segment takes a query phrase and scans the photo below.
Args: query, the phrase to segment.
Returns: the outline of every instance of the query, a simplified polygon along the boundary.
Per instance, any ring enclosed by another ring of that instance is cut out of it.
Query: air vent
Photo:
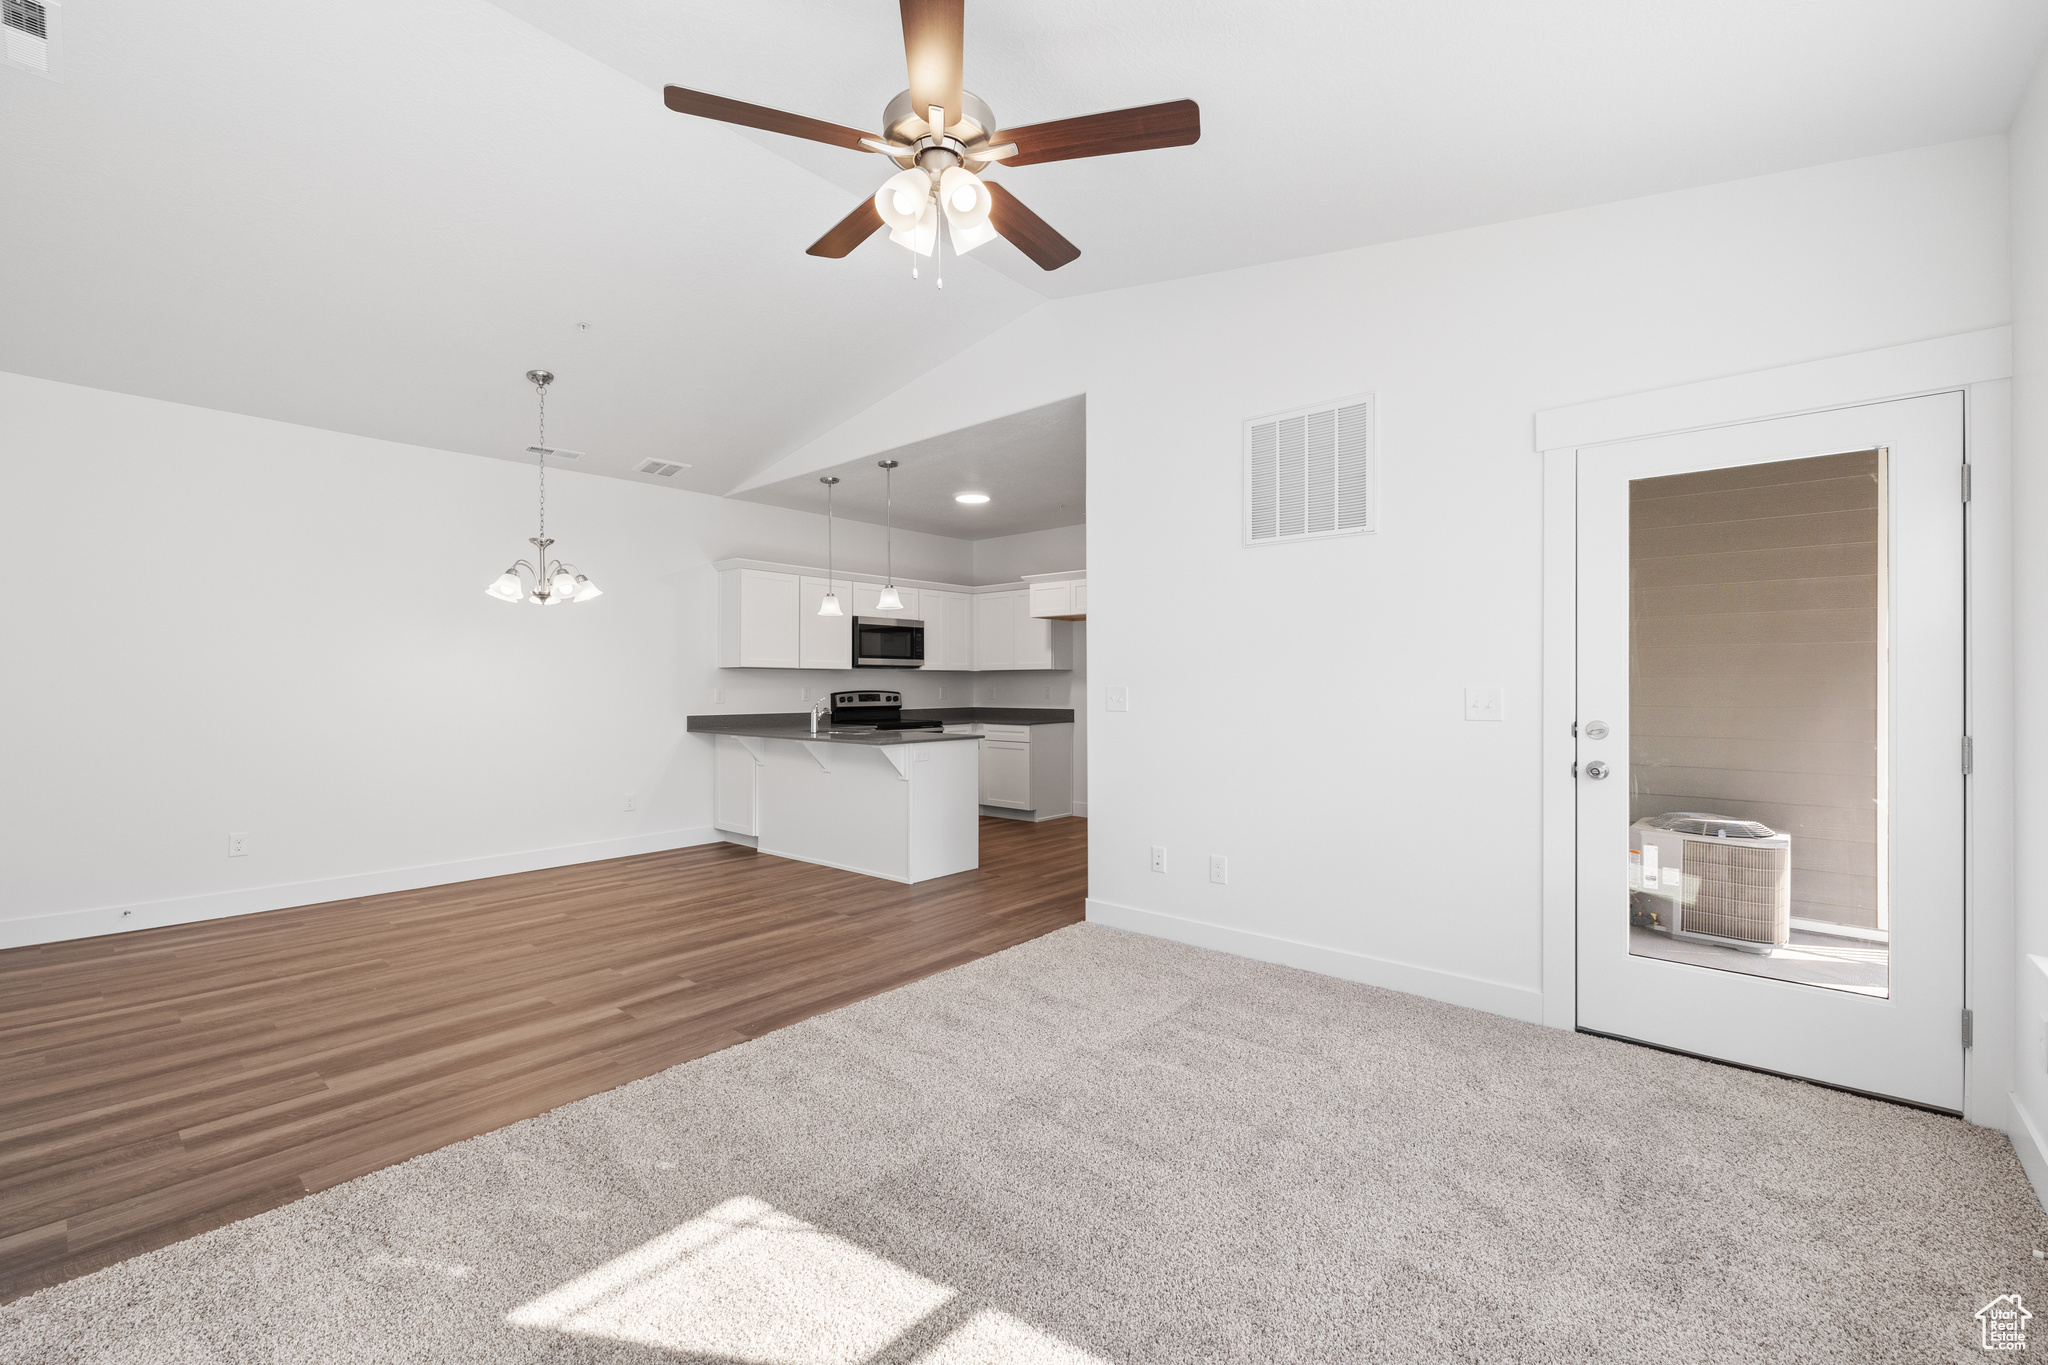
[[[1244,424],[1244,544],[1259,545],[1376,531],[1377,497],[1376,402],[1370,394],[1315,407],[1253,419]]]
[[[0,53],[8,64],[45,75],[54,75],[53,54],[56,5],[45,0],[0,0],[0,36],[4,36],[4,46],[0,46]]]
[[[649,458],[634,467],[635,472],[647,473],[665,478],[671,478],[692,466],[686,463],[678,463]]]
[[[526,453],[558,460],[571,461],[583,459],[583,452],[534,445],[530,445],[525,448]]]

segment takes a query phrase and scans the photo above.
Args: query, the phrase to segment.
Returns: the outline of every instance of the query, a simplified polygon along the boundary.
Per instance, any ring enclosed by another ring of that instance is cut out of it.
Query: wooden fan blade
[[[1044,270],[1051,271],[1071,262],[1081,254],[1080,249],[1068,241],[1000,184],[993,181],[984,181],[993,201],[989,221],[996,230]]]
[[[1199,107],[1192,99],[1085,116],[1003,131],[991,140],[1016,143],[1019,151],[1005,163],[1012,166],[1188,145],[1198,141],[1200,134]]]
[[[861,139],[869,135],[858,130],[796,114],[751,104],[704,92],[669,86],[664,89],[664,103],[676,112],[802,138],[865,152]]]
[[[961,93],[963,82],[964,0],[900,0],[912,108],[921,119],[933,105],[944,108],[942,130],[958,123],[962,115]]]
[[[854,210],[807,249],[807,254],[831,258],[843,258],[884,225],[871,197],[864,198]]]

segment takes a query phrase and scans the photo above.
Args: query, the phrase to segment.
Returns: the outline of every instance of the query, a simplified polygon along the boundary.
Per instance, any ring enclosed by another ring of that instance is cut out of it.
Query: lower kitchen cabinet
[[[1074,725],[1066,723],[1023,726],[984,725],[980,769],[980,804],[1002,811],[1014,811],[1037,821],[1073,814],[1072,761]]]

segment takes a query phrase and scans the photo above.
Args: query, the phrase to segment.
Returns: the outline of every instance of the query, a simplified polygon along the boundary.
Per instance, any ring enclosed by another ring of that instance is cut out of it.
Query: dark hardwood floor
[[[1082,920],[1086,880],[1086,820],[982,820],[980,869],[908,887],[719,844],[331,904],[0,952],[0,1302],[652,1073]]]

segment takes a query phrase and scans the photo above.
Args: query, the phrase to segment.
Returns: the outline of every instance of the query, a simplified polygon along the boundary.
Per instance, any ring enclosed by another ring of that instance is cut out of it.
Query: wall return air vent
[[[1243,488],[1244,544],[1261,545],[1373,532],[1378,527],[1376,401],[1373,395],[1362,395],[1312,407],[1251,419],[1244,423]]]
[[[7,65],[55,78],[56,74],[56,48],[58,7],[54,0],[0,0],[0,58]]]
[[[634,471],[654,475],[665,478],[672,478],[679,473],[692,467],[690,464],[673,462],[649,458],[634,466]]]

